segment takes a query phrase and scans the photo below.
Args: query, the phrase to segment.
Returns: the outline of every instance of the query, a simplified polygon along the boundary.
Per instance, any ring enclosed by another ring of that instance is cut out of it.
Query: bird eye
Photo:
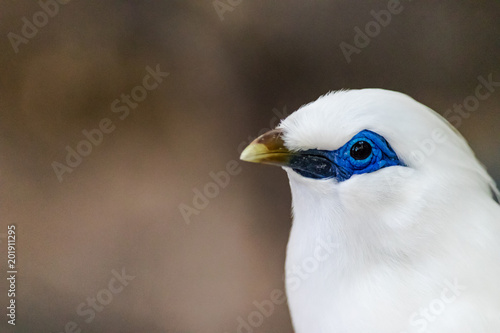
[[[367,158],[371,155],[372,151],[372,147],[368,142],[364,141],[359,141],[355,143],[354,143],[352,147],[351,146],[350,155],[356,160],[363,160]]]

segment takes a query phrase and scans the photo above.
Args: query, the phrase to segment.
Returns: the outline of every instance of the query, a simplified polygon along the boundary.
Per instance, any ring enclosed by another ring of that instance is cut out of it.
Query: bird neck
[[[379,265],[392,265],[398,262],[411,260],[413,254],[426,246],[425,242],[433,242],[435,235],[439,230],[429,229],[427,225],[419,225],[418,221],[425,217],[425,211],[435,211],[432,207],[420,205],[415,199],[424,194],[413,192],[407,199],[398,195],[388,199],[386,195],[376,195],[373,199],[369,197],[363,198],[361,191],[356,191],[357,198],[347,195],[328,182],[318,182],[313,184],[293,174],[289,173],[293,205],[293,224],[287,250],[287,265],[291,266],[302,265],[306,262],[323,261],[329,264],[319,265],[328,274],[355,274],[360,271],[365,272],[367,268]],[[385,198],[383,203],[373,201]],[[429,205],[435,204],[431,200]]]

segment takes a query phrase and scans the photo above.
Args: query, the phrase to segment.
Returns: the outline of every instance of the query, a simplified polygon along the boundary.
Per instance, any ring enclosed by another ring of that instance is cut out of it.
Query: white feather
[[[377,89],[331,92],[304,106],[284,120],[279,127],[283,129],[285,145],[293,151],[310,149],[335,150],[342,146],[360,131],[367,129],[382,135],[408,167],[393,166],[370,173],[356,175],[340,183],[333,179],[312,179],[303,177],[287,167],[292,194],[294,219],[287,250],[286,271],[287,292],[295,333],[408,333],[421,332],[444,333],[500,333],[500,206],[491,198],[491,188],[498,194],[495,183],[475,156],[462,136],[445,120],[432,110],[401,93]],[[467,287],[457,295],[452,293],[449,284]],[[330,254],[324,245],[325,241],[334,249]],[[425,308],[431,316],[425,317]]]

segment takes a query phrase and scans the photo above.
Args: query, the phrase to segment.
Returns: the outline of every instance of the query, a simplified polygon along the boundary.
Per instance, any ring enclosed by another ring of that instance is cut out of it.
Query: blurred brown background
[[[343,88],[381,87],[406,93],[442,114],[474,93],[480,75],[500,82],[500,1],[401,1],[402,11],[347,63],[339,45],[343,41],[352,45],[356,26],[363,28],[374,19],[369,11],[387,9],[388,1],[252,1],[248,0],[196,1],[73,1],[52,6],[53,17],[38,15],[38,32],[17,45],[17,54],[8,36],[10,32],[22,37],[23,17],[33,23],[33,15],[42,10],[39,2],[1,0],[0,175],[0,233],[6,234],[8,224],[17,225],[17,319],[15,328],[6,323],[7,283],[0,283],[0,332],[64,332],[68,322],[76,323],[65,331],[177,333],[198,332],[292,332],[287,305],[280,305],[256,327],[242,328],[238,318],[245,320],[258,308],[252,303],[270,299],[271,290],[284,288],[282,278],[286,244],[290,223],[290,197],[286,176],[281,170],[238,162],[238,174],[230,176],[230,183],[196,212],[187,224],[180,211],[181,204],[193,206],[194,193],[213,181],[209,173],[225,170],[228,162],[239,158],[238,146],[276,121],[276,114],[290,113],[328,91]],[[500,181],[499,129],[500,87],[496,89],[459,128],[493,176]],[[67,145],[75,149],[84,138],[82,131],[96,129],[103,118],[108,118],[115,127],[71,173],[64,173],[60,183],[51,163],[65,163]],[[170,74],[122,120],[110,105],[142,83],[148,66],[157,67]],[[114,295],[108,291],[115,273],[123,270],[134,279]],[[6,238],[0,238],[1,276],[6,276]],[[87,303],[93,297],[107,304],[95,311]]]

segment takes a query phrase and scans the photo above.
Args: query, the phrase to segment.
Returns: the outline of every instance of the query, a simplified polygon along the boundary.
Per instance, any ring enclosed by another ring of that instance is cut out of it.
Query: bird
[[[301,107],[280,122],[276,128],[258,137],[241,152],[240,160],[283,167],[288,177],[292,198],[292,223],[286,251],[285,270],[285,288],[294,331],[302,333],[500,333],[500,217],[499,192],[495,183],[461,134],[448,121],[433,110],[403,93],[381,89],[353,89],[332,91]]]

